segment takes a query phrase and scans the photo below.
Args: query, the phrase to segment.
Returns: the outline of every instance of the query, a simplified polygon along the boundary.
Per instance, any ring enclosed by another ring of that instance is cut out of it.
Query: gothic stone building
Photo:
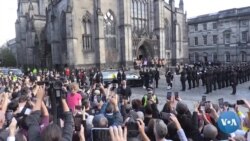
[[[41,66],[44,58],[43,57],[42,53],[44,49],[45,45],[45,37],[43,31],[44,33],[46,22],[46,5],[48,5],[48,0],[18,0],[17,19],[15,24],[16,30],[16,35],[17,57],[17,61],[19,66],[32,66],[36,65],[37,66]]]
[[[189,32],[188,30],[189,42],[189,58],[191,63],[198,62],[219,62],[223,64],[238,63],[250,61],[250,27],[250,7],[244,7],[244,8],[224,10],[217,13],[204,15],[193,18],[188,20]]]
[[[165,59],[170,63],[174,64],[179,63],[184,63],[188,58],[187,26],[186,17],[183,10],[184,6],[183,0],[180,1],[179,8],[175,8],[175,0],[169,0],[168,3],[163,0],[53,0],[49,2],[46,0],[19,0],[19,5],[17,25],[17,34],[19,45],[21,49],[20,56],[23,57],[23,64],[27,64],[35,63],[36,65],[57,66],[70,66],[74,67],[89,66],[102,66],[106,67],[125,66],[130,66],[135,59],[148,58],[146,59],[159,58]],[[33,55],[27,55],[32,53],[33,50]]]

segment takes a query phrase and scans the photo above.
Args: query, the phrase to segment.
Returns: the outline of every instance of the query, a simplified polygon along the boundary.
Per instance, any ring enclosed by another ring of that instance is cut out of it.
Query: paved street
[[[187,103],[189,108],[193,111],[194,103],[201,100],[202,95],[205,95],[205,87],[201,86],[197,88],[189,90],[184,91],[186,92],[181,91],[181,86],[179,76],[175,76],[173,84],[173,88],[172,90],[168,90],[166,89],[166,85],[165,76],[161,76],[158,89],[156,89],[156,93],[158,97],[159,101],[159,105],[158,107],[160,111],[164,105],[166,101],[166,95],[168,91],[172,91],[173,92],[178,91],[181,98],[182,99]],[[207,97],[207,101],[211,101],[214,103],[218,103],[218,99],[220,98],[224,98],[224,101],[227,101],[232,104],[236,102],[236,100],[243,99],[250,99],[250,94],[249,96],[250,90],[247,88],[250,86],[250,82],[247,82],[243,84],[239,84],[237,87],[237,94],[235,95],[231,95],[232,89],[231,87],[221,89],[221,90],[214,91],[208,95],[206,95]],[[146,92],[146,90],[142,88],[133,88],[133,93],[132,97],[133,99],[137,98],[141,99]],[[186,88],[187,86],[188,85],[186,81]]]

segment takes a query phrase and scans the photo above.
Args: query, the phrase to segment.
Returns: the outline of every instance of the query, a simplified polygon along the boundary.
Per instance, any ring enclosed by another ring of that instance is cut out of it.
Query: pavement
[[[249,88],[250,84],[250,81],[242,84],[238,84],[237,87],[237,91],[236,95],[231,95],[232,91],[231,87],[224,88],[219,90],[218,89],[207,95],[208,94],[204,94],[205,92],[205,86],[200,86],[196,88],[190,89],[192,90],[181,91],[180,75],[175,75],[174,78],[173,83],[173,87],[171,90],[167,90],[166,79],[165,81],[165,76],[161,75],[161,79],[159,81],[159,88],[156,89],[155,92],[157,96],[159,101],[158,108],[161,111],[166,101],[167,92],[179,92],[179,95],[182,100],[186,103],[192,112],[194,108],[194,104],[201,100],[202,96],[206,95],[207,99],[207,101],[211,101],[213,103],[217,103],[218,105],[218,99],[223,98],[224,98],[224,101],[227,101],[232,104],[235,104],[237,99],[238,100],[245,99],[250,100],[250,92]],[[145,93],[146,95],[146,90],[141,87],[139,88],[132,88],[132,99],[142,99]],[[241,107],[240,110],[244,111],[244,113],[248,109]],[[188,84],[186,81],[186,86],[187,88]]]

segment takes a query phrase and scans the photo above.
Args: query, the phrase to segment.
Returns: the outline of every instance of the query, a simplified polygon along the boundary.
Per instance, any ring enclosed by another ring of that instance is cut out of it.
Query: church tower
[[[184,4],[183,0],[180,0],[179,5],[179,9],[184,10]]]
[[[174,10],[175,12],[175,0],[169,0],[169,4],[171,7],[173,12]]]

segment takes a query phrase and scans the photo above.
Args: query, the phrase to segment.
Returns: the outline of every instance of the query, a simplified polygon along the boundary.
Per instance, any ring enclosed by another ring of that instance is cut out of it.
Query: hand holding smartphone
[[[177,92],[173,93],[175,94],[175,99],[179,99],[179,93]]]
[[[245,104],[244,100],[237,100],[237,105],[244,105]]]
[[[172,92],[167,92],[167,100],[171,100],[172,94]]]

